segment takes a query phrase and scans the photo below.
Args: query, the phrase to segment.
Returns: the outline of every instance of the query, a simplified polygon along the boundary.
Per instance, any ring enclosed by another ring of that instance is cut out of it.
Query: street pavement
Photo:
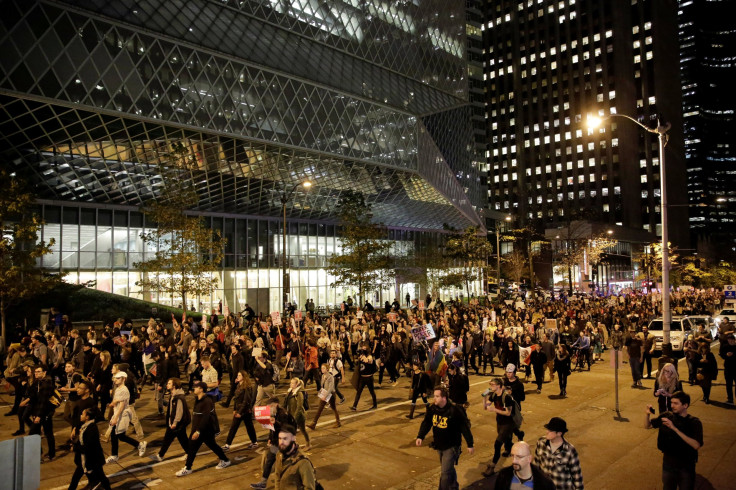
[[[604,361],[594,364],[590,372],[573,373],[568,380],[568,398],[559,398],[557,380],[545,383],[541,394],[537,394],[535,383],[526,384],[526,401],[522,403],[526,440],[532,445],[546,433],[543,426],[553,415],[565,418],[569,429],[567,439],[579,450],[586,489],[617,489],[661,489],[661,454],[656,448],[657,431],[643,429],[645,404],[657,404],[652,391],[654,379],[644,380],[644,389],[632,389],[628,363],[620,368],[620,414],[615,412],[614,375],[610,352],[605,352]],[[357,412],[349,411],[355,392],[348,383],[341,386],[347,402],[338,406],[343,426],[334,430],[332,412],[324,410],[316,431],[310,431],[313,449],[307,453],[316,467],[318,479],[326,489],[382,489],[425,490],[438,488],[439,462],[436,452],[429,448],[431,431],[422,448],[414,445],[424,411],[420,404],[414,420],[407,420],[410,378],[403,376],[398,386],[393,389],[387,379],[377,391],[379,409],[370,411],[370,394],[364,391]],[[148,443],[147,455],[141,459],[128,444],[121,443],[120,461],[104,466],[114,488],[199,488],[215,484],[218,489],[249,488],[249,484],[259,480],[263,443],[257,451],[245,449],[245,429],[241,428],[228,455],[234,463],[228,469],[216,470],[217,459],[208,451],[199,451],[190,476],[178,478],[173,474],[183,467],[182,450],[175,440],[163,461],[155,464],[147,458],[160,447],[164,430],[163,421],[158,419],[151,386],[146,386],[137,405]],[[712,392],[710,405],[703,404],[700,387],[686,385],[685,389],[694,399],[689,412],[702,420],[704,428],[704,445],[699,452],[696,489],[736,489],[736,410],[726,405],[722,370]],[[470,375],[469,411],[476,452],[470,457],[464,445],[457,471],[461,488],[493,488],[493,478],[484,478],[481,473],[492,454],[495,437],[495,416],[482,411],[481,394],[491,377]],[[41,466],[42,489],[66,489],[74,468],[72,453],[57,450],[57,460]],[[223,445],[233,412],[218,405],[218,414],[222,431],[217,441]],[[16,428],[16,417],[0,417],[0,439],[7,439]],[[68,436],[68,429],[58,414],[55,421],[56,437],[59,444]],[[6,411],[11,399],[4,391],[0,395],[0,410]],[[315,389],[311,384],[312,417],[316,403]],[[511,465],[510,458],[501,458],[498,469]],[[678,367],[686,379],[687,368],[683,359]],[[258,426],[259,441],[265,439],[266,431]],[[278,392],[282,396],[288,386],[282,380]],[[103,450],[109,455],[109,443],[103,443]]]

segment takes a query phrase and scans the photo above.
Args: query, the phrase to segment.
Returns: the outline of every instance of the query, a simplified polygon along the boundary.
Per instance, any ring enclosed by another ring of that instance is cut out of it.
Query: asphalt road
[[[653,380],[644,380],[644,389],[632,389],[628,365],[622,365],[620,372],[620,415],[615,412],[614,370],[607,352],[603,362],[596,363],[590,372],[575,373],[568,378],[568,398],[559,398],[557,380],[545,383],[541,394],[536,394],[536,384],[527,384],[527,396],[523,406],[525,439],[531,444],[546,433],[542,426],[553,416],[562,416],[570,428],[566,438],[579,450],[586,489],[661,489],[661,454],[656,447],[656,431],[643,429],[644,405],[656,402],[652,394]],[[340,387],[348,400],[338,407],[343,427],[334,430],[332,412],[325,410],[316,431],[310,432],[313,449],[308,453],[316,468],[319,481],[328,489],[437,489],[439,470],[438,456],[429,446],[431,434],[420,449],[414,444],[424,410],[418,405],[415,420],[407,420],[410,378],[404,376],[394,389],[386,382],[377,391],[379,410],[369,411],[370,397],[365,391],[356,413],[349,411],[355,392],[347,383]],[[148,441],[147,455],[141,459],[128,444],[121,444],[119,463],[104,466],[114,488],[199,488],[214,484],[220,489],[245,488],[259,479],[263,442],[257,450],[245,450],[245,429],[241,428],[229,453],[233,463],[228,469],[216,470],[217,459],[208,451],[201,451],[194,462],[192,475],[177,479],[174,473],[183,467],[181,448],[175,440],[162,463],[153,463],[148,457],[160,447],[164,431],[163,421],[158,419],[151,386],[146,386],[137,407]],[[703,420],[705,444],[701,449],[696,489],[731,489],[736,478],[736,411],[725,405],[724,374],[720,373],[711,395],[712,405],[704,405],[699,387],[686,385],[686,390],[694,398],[689,412]],[[489,377],[470,375],[469,412],[477,451],[470,457],[464,447],[457,469],[461,487],[492,488],[492,479],[486,479],[480,474],[491,457],[496,432],[494,415],[482,411],[480,393],[486,388]],[[74,468],[73,454],[57,450],[57,460],[41,466],[42,489],[66,489]],[[222,433],[217,440],[224,444],[233,411],[217,406]],[[16,428],[16,417],[0,417],[0,438],[7,439]],[[57,442],[61,443],[69,432],[59,415],[55,423]],[[6,405],[12,400],[4,391],[0,396],[0,405]],[[498,469],[511,464],[510,458],[502,458]],[[267,432],[259,427],[256,432],[262,441]],[[282,380],[278,392],[282,395],[288,387]],[[682,360],[679,370],[684,374],[687,368]],[[110,443],[103,443],[103,448],[108,455]]]

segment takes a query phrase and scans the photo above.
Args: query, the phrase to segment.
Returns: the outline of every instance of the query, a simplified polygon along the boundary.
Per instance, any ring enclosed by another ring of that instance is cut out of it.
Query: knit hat
[[[506,366],[506,367],[505,371],[509,373],[513,373],[516,371],[516,367],[514,364],[510,363]]]

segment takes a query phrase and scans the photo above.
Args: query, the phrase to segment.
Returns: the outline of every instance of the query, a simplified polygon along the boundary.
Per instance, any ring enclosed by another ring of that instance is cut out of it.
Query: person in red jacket
[[[304,354],[305,372],[303,380],[305,387],[310,379],[314,379],[318,392],[321,388],[321,376],[318,358],[318,350],[314,340],[310,338],[308,339]]]

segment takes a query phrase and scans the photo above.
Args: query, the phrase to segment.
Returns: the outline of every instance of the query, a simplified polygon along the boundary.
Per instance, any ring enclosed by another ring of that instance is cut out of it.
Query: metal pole
[[[283,218],[282,239],[283,237],[282,246],[282,287],[283,291],[282,302],[282,311],[286,313],[286,306],[288,298],[287,272],[286,261],[287,260],[286,247],[286,207],[288,197],[285,193],[281,198]]]
[[[500,233],[499,222],[497,219],[495,225],[496,237],[496,242],[497,248],[496,246],[497,264],[497,293],[500,292],[500,277],[501,273],[500,266]]]
[[[615,361],[615,370],[614,368],[615,376],[615,409],[618,416],[620,417],[619,398],[619,351],[618,349],[614,349]]]
[[[665,345],[670,345],[671,314],[670,307],[669,278],[669,270],[668,211],[667,191],[666,182],[665,156],[666,134],[670,127],[669,123],[665,126],[658,125],[657,130],[659,147],[660,169],[661,201],[662,239],[662,305],[663,327],[663,335],[662,350]]]

